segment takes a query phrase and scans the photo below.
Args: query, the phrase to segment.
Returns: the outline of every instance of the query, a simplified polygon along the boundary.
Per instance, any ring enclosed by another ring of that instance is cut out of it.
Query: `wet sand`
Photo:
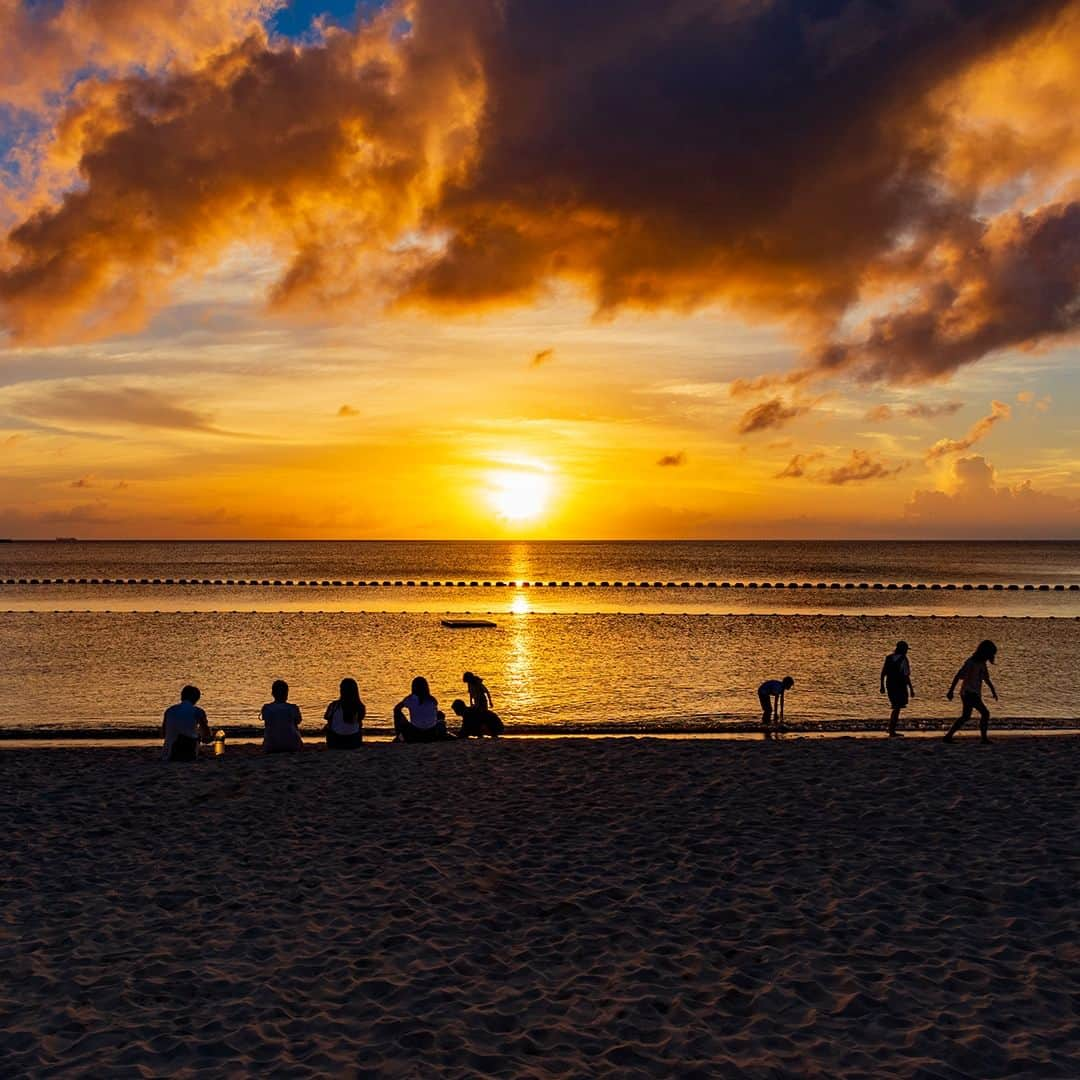
[[[234,1075],[280,1071],[289,1075],[570,1077],[577,1076],[1080,1077],[1079,738],[1009,738],[983,749],[971,735],[950,747],[928,740],[787,740],[769,743],[609,739],[366,747],[363,751],[266,757],[248,748],[186,766],[161,764],[150,749],[0,749],[0,1067],[5,1075]]]

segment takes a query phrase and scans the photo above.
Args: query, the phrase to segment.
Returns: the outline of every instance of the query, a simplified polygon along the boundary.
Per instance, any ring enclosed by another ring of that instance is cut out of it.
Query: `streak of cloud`
[[[678,467],[684,465],[686,461],[686,453],[681,451],[676,453],[663,455],[657,460],[656,464],[661,467]]]
[[[741,417],[737,429],[740,434],[749,434],[782,427],[797,417],[809,411],[809,406],[796,404],[786,404],[780,397],[775,397],[751,407]]]
[[[1011,408],[1008,404],[995,400],[991,404],[991,412],[974,423],[965,436],[959,439],[944,438],[935,443],[928,451],[926,456],[928,461],[934,461],[950,454],[961,453],[969,449],[976,443],[985,438],[996,424],[1011,417]]]
[[[554,350],[551,348],[546,348],[535,353],[530,362],[530,367],[539,367],[551,361],[554,356]]]

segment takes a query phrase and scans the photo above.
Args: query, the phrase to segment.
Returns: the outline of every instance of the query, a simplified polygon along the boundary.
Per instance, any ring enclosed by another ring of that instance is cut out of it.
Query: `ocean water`
[[[213,724],[254,725],[273,678],[286,677],[313,730],[343,675],[357,677],[374,726],[385,726],[414,674],[424,674],[444,706],[463,692],[460,675],[467,668],[483,674],[507,723],[577,730],[610,723],[642,731],[731,726],[756,716],[755,688],[763,678],[791,674],[797,682],[788,702],[789,720],[870,722],[886,715],[877,682],[882,658],[900,636],[911,642],[916,697],[905,718],[931,727],[956,710],[943,696],[954,671],[980,639],[992,636],[1001,650],[994,672],[1001,718],[1073,720],[1080,715],[1080,589],[1080,544],[1072,543],[143,543],[22,543],[0,545],[0,728],[147,728],[187,681],[199,684]],[[492,613],[495,629],[454,631],[440,625],[443,614]]]

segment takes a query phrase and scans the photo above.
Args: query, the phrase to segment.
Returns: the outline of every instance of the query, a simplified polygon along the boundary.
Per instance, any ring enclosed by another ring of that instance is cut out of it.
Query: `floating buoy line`
[[[1080,583],[1062,584],[882,582],[833,582],[653,581],[598,581],[448,580],[326,580],[154,578],[70,578],[0,578],[0,586],[146,586],[296,588],[531,588],[594,589],[599,588],[654,589],[792,589],[958,591],[1080,591]]]

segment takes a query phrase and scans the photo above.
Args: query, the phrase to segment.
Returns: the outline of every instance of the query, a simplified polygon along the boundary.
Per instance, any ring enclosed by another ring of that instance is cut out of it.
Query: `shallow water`
[[[943,696],[958,665],[982,637],[993,637],[1001,651],[993,673],[1001,698],[1000,717],[1069,718],[1080,716],[1080,624],[1076,620],[835,616],[705,616],[601,613],[499,615],[496,629],[460,631],[443,629],[438,616],[412,613],[25,613],[0,615],[0,645],[6,662],[0,674],[0,726],[144,726],[152,724],[186,681],[200,685],[212,724],[254,724],[273,678],[286,678],[310,725],[315,725],[343,675],[357,677],[373,724],[384,725],[415,674],[424,674],[444,707],[464,691],[459,676],[468,668],[485,676],[498,710],[508,722],[577,725],[612,720],[646,728],[743,723],[757,712],[755,688],[762,679],[791,673],[798,682],[787,703],[791,720],[869,719],[885,715],[877,681],[882,658],[900,636],[911,642],[916,699],[905,715],[912,723],[950,715],[956,707]]]

